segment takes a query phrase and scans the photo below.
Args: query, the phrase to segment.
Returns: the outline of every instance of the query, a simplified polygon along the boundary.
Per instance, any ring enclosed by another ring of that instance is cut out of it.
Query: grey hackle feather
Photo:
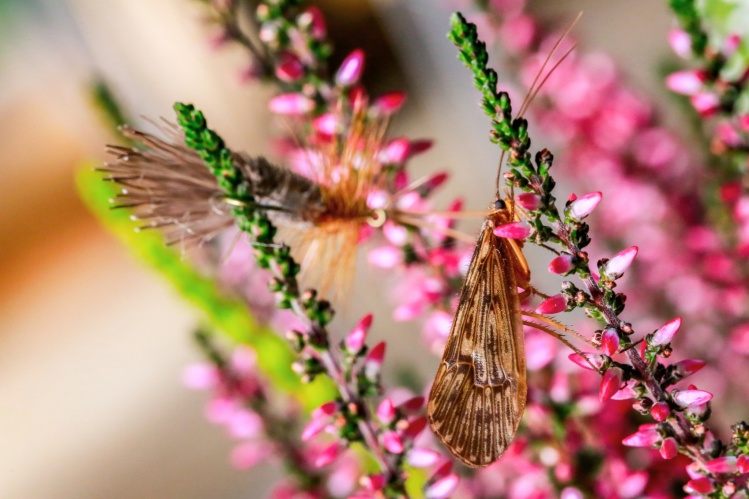
[[[185,146],[183,133],[177,125],[165,121],[157,124],[165,139],[125,126],[121,128],[122,134],[137,145],[133,147],[107,145],[107,152],[116,158],[100,169],[110,175],[105,178],[122,186],[122,191],[113,200],[114,206],[133,209],[133,218],[145,222],[140,228],[158,228],[163,232],[168,244],[179,243],[185,247],[206,242],[234,224],[230,203],[238,204],[226,199],[215,178],[196,151]],[[309,223],[324,210],[321,189],[316,183],[287,169],[275,166],[264,158],[235,153],[233,157],[257,203],[278,221],[304,224]]]

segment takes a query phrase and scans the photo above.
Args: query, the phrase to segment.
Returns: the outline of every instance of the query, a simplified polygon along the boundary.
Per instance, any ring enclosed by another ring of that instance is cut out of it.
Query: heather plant
[[[451,460],[428,430],[423,394],[382,384],[386,344],[366,342],[375,319],[367,314],[343,336],[333,332],[334,305],[349,289],[357,250],[366,251],[369,263],[396,275],[394,319],[420,325],[424,342],[437,357],[445,346],[474,237],[459,231],[455,219],[479,214],[463,212],[460,199],[440,211],[430,197],[449,177],[443,171],[413,180],[406,171],[410,158],[427,150],[431,142],[388,137],[387,128],[406,98],[398,91],[372,97],[360,83],[366,54],[356,49],[333,71],[330,65],[331,46],[320,10],[296,0],[251,1],[202,1],[221,42],[235,43],[248,49],[247,79],[273,85],[279,90],[268,106],[289,124],[283,155],[286,166],[230,149],[200,110],[189,104],[175,103],[176,122],[158,123],[158,136],[124,127],[128,145],[109,147],[114,159],[102,169],[119,191],[85,177],[84,188],[92,206],[140,253],[206,313],[211,327],[194,335],[207,361],[184,372],[187,386],[212,391],[206,414],[211,422],[224,426],[237,443],[230,461],[240,470],[271,458],[289,473],[275,490],[274,497],[587,497],[668,497],[681,490],[693,496],[730,497],[745,493],[749,459],[749,428],[742,421],[732,426],[730,440],[710,426],[712,393],[681,381],[705,367],[703,359],[683,358],[673,342],[695,326],[741,328],[747,286],[730,270],[741,265],[704,213],[707,202],[696,174],[674,183],[685,171],[699,172],[699,165],[679,155],[675,135],[655,123],[648,106],[614,77],[609,61],[582,58],[570,50],[570,37],[542,36],[521,1],[476,2],[486,31],[504,45],[530,90],[528,102],[516,108],[488,63],[489,55],[476,27],[456,13],[449,34],[480,92],[482,108],[492,122],[490,137],[505,160],[503,182],[512,194],[521,219],[496,228],[494,235],[537,245],[553,253],[548,270],[568,278],[558,294],[522,304],[543,322],[527,327],[528,403],[516,440],[497,463],[473,472]],[[592,192],[557,203],[552,153],[545,148],[533,153],[527,118],[567,135],[561,168],[579,171]],[[701,317],[674,291],[670,295],[659,289],[692,262],[711,257],[693,279],[709,281],[711,297],[731,296],[730,313]],[[660,231],[645,209],[624,214],[641,193],[657,197],[668,217],[658,250],[647,250],[635,237]],[[580,331],[594,331],[589,338],[561,325],[563,334],[547,335],[551,315],[581,309],[589,319]],[[616,288],[625,272],[640,288],[642,321],[621,318],[628,296]],[[627,187],[627,199],[609,201],[600,168],[604,161]],[[167,251],[153,235],[130,233],[132,227],[160,230],[181,252]],[[106,196],[130,212],[135,224],[102,207]],[[576,97],[569,89],[583,81],[600,93]],[[209,330],[226,332],[236,346],[224,346]],[[199,263],[213,269],[213,282],[193,268]],[[613,246],[617,254],[595,261],[589,253],[609,254]],[[622,248],[622,230],[633,245]],[[595,210],[599,224],[585,222]],[[574,336],[587,344],[576,348]]]

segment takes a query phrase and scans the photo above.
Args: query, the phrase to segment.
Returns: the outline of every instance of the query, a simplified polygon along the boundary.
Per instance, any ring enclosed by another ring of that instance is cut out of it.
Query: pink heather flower
[[[380,162],[391,164],[403,164],[409,157],[411,149],[411,145],[409,140],[405,138],[397,138],[388,142],[381,154]]]
[[[654,404],[650,411],[651,415],[655,421],[662,422],[666,420],[669,416],[671,411],[669,405],[664,402],[659,402]]]
[[[583,494],[580,490],[574,487],[565,487],[561,492],[560,499],[584,499],[585,496]]]
[[[583,353],[582,355],[577,353],[573,353],[568,356],[570,360],[579,366],[589,370],[593,370],[591,363],[598,369],[602,368],[606,358],[602,355],[594,353]]]
[[[386,347],[385,342],[380,342],[372,348],[365,358],[364,369],[365,376],[370,380],[376,380],[380,372],[384,358]]]
[[[281,59],[281,63],[276,67],[275,72],[276,76],[281,80],[285,82],[293,82],[301,78],[304,73],[304,67],[299,59],[294,55],[286,52]]]
[[[307,441],[313,438],[322,432],[328,425],[328,421],[323,417],[315,417],[313,414],[313,417],[303,430],[301,436],[302,441]]]
[[[645,424],[640,426],[637,432],[624,438],[622,441],[623,445],[631,447],[652,447],[661,440],[660,434],[658,433],[656,424]]]
[[[230,421],[231,417],[237,409],[236,404],[233,400],[223,397],[210,400],[206,405],[205,412],[206,419],[215,424],[224,424]]]
[[[319,468],[326,466],[332,463],[338,456],[340,452],[341,448],[340,444],[337,441],[327,447],[315,458],[314,465]]]
[[[182,381],[187,388],[195,390],[204,390],[212,388],[216,386],[220,378],[219,373],[215,366],[208,364],[201,363],[188,366],[183,370]]]
[[[354,328],[347,336],[345,340],[345,344],[348,351],[352,353],[357,353],[362,350],[365,343],[367,333],[371,326],[373,319],[372,314],[367,314],[362,318]]]
[[[687,359],[678,362],[674,365],[676,373],[677,373],[683,378],[687,377],[699,371],[705,367],[706,363],[704,360],[694,359]]]
[[[388,221],[383,225],[383,235],[387,238],[389,242],[396,246],[401,247],[407,243],[408,239],[408,230],[405,226]]]
[[[392,315],[393,319],[398,322],[404,322],[412,320],[420,316],[422,313],[426,305],[421,299],[410,303],[406,303],[395,308]]]
[[[721,474],[726,473],[733,474],[737,472],[737,456],[724,456],[713,459],[705,464],[704,467],[710,474]]]
[[[526,239],[531,233],[531,228],[529,224],[523,221],[524,222],[513,222],[501,225],[494,229],[494,235],[501,238],[518,239]]]
[[[703,117],[709,117],[715,114],[719,107],[719,99],[717,95],[707,92],[701,92],[691,96],[690,101],[697,112]]]
[[[373,104],[374,109],[381,114],[388,115],[395,113],[401,108],[406,99],[406,95],[404,92],[394,91],[382,95],[375,100]]]
[[[631,264],[638,253],[638,246],[631,246],[618,253],[605,264],[603,270],[607,277],[611,279],[616,279],[622,276]]]
[[[537,210],[541,205],[541,198],[539,195],[532,193],[522,193],[517,195],[515,199],[518,205],[527,210],[532,211]]]
[[[668,460],[674,458],[678,453],[678,445],[676,441],[673,437],[668,437],[663,441],[659,450],[660,453],[663,458]]]
[[[337,85],[344,87],[350,86],[358,82],[362,73],[364,68],[365,58],[364,52],[360,49],[356,49],[344,59],[336,74],[335,79]]]
[[[685,95],[696,95],[702,88],[705,81],[705,75],[701,71],[691,70],[684,70],[670,74],[666,79],[666,86],[673,92]]]
[[[629,400],[637,398],[637,394],[634,390],[635,380],[630,380],[619,387],[621,388],[611,396],[611,400]]]
[[[557,294],[547,299],[538,306],[535,310],[536,313],[545,315],[554,314],[567,310],[567,300],[565,296],[561,294]]]
[[[326,35],[326,27],[324,17],[322,13],[318,7],[312,6],[304,11],[298,18],[298,24],[301,26],[309,26],[311,35],[318,40],[324,38]]]
[[[749,473],[749,456],[743,454],[737,457],[737,468],[738,472],[742,474]]]
[[[440,479],[425,489],[424,494],[426,499],[445,499],[449,498],[457,487],[459,480],[458,474],[452,473]]]
[[[392,431],[386,431],[382,437],[383,445],[390,453],[395,454],[399,454],[403,453],[404,449],[403,442],[400,437],[396,432]]]
[[[672,398],[674,399],[675,403],[682,407],[696,407],[705,404],[711,400],[713,396],[711,393],[703,390],[689,389],[684,390],[675,390],[671,392]]]
[[[622,384],[622,379],[623,373],[621,369],[616,367],[611,367],[604,374],[599,389],[599,399],[603,402],[612,398],[615,393],[618,392]]]
[[[402,263],[403,259],[403,253],[399,248],[388,245],[370,250],[368,254],[368,260],[370,264],[376,267],[387,269],[393,268]]]
[[[551,261],[548,268],[551,273],[563,275],[569,272],[574,269],[573,259],[572,255],[567,253],[563,253]]]
[[[381,474],[375,474],[371,475],[367,475],[363,476],[360,480],[360,485],[369,491],[374,492],[381,490],[385,487],[386,483],[385,477]]]
[[[573,201],[568,208],[570,216],[575,220],[580,221],[589,215],[599,204],[602,198],[602,192],[591,192],[580,197]]]
[[[235,438],[245,439],[256,436],[261,432],[263,425],[262,418],[255,412],[244,409],[241,409],[233,413],[227,424],[230,435]]]
[[[315,130],[319,133],[324,136],[332,136],[336,133],[338,124],[338,118],[335,114],[331,113],[326,113],[318,117],[313,120],[313,126]]]
[[[268,459],[272,453],[268,445],[262,442],[254,441],[249,441],[241,444],[235,447],[232,452],[230,458],[231,465],[236,469],[245,470],[252,468],[260,462]]]
[[[432,450],[420,448],[414,448],[407,452],[406,459],[407,463],[412,466],[418,468],[423,468],[432,466],[438,462],[441,458],[440,454]]]
[[[313,110],[315,106],[315,102],[301,94],[295,93],[289,93],[276,96],[271,99],[269,103],[269,108],[272,112],[283,115],[303,115]]]
[[[711,480],[707,477],[701,477],[690,480],[685,486],[684,490],[689,493],[703,494],[707,494],[713,491],[713,484]]]
[[[525,333],[526,339],[526,365],[527,369],[533,371],[541,369],[550,363],[556,357],[557,349],[557,341],[549,335],[540,333],[537,331],[529,331]]]
[[[604,352],[605,353],[610,356],[614,355],[618,351],[620,344],[620,340],[619,335],[616,329],[612,328],[607,328],[603,333],[601,343],[601,347]]]
[[[680,327],[682,322],[682,318],[678,317],[665,324],[655,331],[651,340],[651,344],[657,346],[661,346],[669,344]]]
[[[413,440],[425,429],[427,425],[427,421],[426,417],[419,417],[412,419],[408,422],[408,426],[403,432],[403,436],[408,439]]]
[[[678,29],[671,29],[668,34],[668,40],[671,47],[675,54],[682,58],[687,59],[691,57],[692,53],[691,37],[684,30]]]
[[[396,413],[394,404],[390,398],[384,398],[378,406],[376,413],[377,416],[380,421],[386,424],[391,423],[395,418]]]

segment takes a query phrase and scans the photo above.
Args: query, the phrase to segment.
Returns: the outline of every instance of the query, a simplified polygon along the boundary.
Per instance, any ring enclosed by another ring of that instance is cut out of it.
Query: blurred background
[[[0,213],[0,447],[0,496],[10,498],[263,497],[270,466],[242,473],[228,466],[229,438],[202,417],[205,395],[184,390],[179,380],[182,368],[199,357],[189,339],[196,317],[157,276],[137,264],[117,242],[100,227],[76,197],[73,172],[102,162],[104,144],[113,140],[91,103],[90,86],[96,76],[104,76],[128,111],[149,116],[170,116],[173,101],[195,102],[234,149],[271,154],[266,100],[269,90],[242,80],[245,58],[240,49],[214,49],[211,42],[216,35],[202,23],[200,6],[189,0],[0,0],[0,197],[5,205]],[[440,200],[464,193],[469,209],[481,209],[492,195],[487,178],[493,178],[497,154],[486,138],[487,125],[468,76],[445,37],[450,11],[461,6],[459,0],[316,0],[327,14],[338,60],[356,46],[368,50],[368,81],[376,90],[407,89],[410,101],[395,121],[393,134],[435,138],[435,148],[412,163],[416,174],[448,168],[455,174]],[[625,70],[635,87],[657,99],[665,98],[656,70],[669,52],[664,35],[672,24],[665,2],[600,0],[543,2],[531,2],[542,17],[570,20],[582,9],[585,15],[575,31],[585,48],[608,52]],[[413,359],[419,335],[407,325],[389,323],[386,298],[358,287],[347,318],[372,310],[378,318],[374,334],[390,341],[388,363],[420,362],[425,377],[434,373],[436,358]],[[360,281],[372,277],[361,265]]]

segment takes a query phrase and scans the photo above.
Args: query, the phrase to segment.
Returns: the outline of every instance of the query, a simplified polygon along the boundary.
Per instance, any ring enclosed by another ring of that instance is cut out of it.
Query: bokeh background
[[[246,59],[239,49],[216,50],[211,41],[216,35],[202,23],[200,6],[189,0],[0,0],[0,277],[0,496],[10,498],[263,497],[271,467],[241,473],[228,467],[229,438],[202,418],[204,394],[189,392],[180,385],[181,368],[199,357],[189,340],[196,316],[157,276],[141,266],[86,212],[75,193],[74,172],[103,161],[103,145],[113,140],[91,103],[90,87],[97,75],[106,78],[126,108],[136,115],[170,116],[174,100],[193,102],[203,109],[233,148],[268,154],[273,131],[265,106],[268,90],[242,79]],[[446,38],[449,12],[461,3],[457,0],[317,0],[327,15],[339,59],[358,45],[369,51],[367,78],[378,89],[406,88],[410,101],[394,123],[394,132],[436,139],[435,149],[413,162],[418,174],[448,168],[455,174],[441,197],[445,201],[462,192],[470,210],[484,207],[491,195],[497,153],[486,139],[487,124],[467,75]],[[657,100],[669,98],[661,87],[658,68],[670,56],[664,33],[673,25],[665,1],[572,0],[538,1],[532,4],[541,17],[571,19],[582,9],[585,13],[575,32],[585,48],[605,51],[619,63],[634,86]],[[426,354],[416,359],[413,352],[422,352],[414,326],[390,323],[386,296],[359,285],[342,325],[371,310],[378,315],[374,336],[389,340],[389,364],[415,364],[425,377],[434,371],[437,359]],[[372,274],[360,265],[359,282],[371,282]]]

